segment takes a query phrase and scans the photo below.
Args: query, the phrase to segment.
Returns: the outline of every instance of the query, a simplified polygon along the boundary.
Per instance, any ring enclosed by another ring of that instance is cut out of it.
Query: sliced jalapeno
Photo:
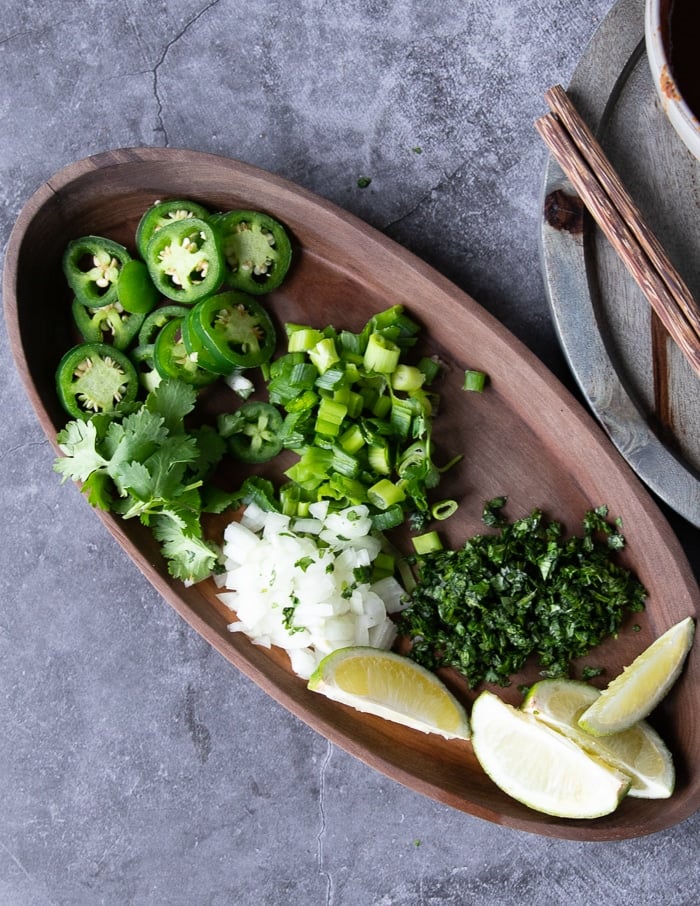
[[[209,213],[205,207],[193,201],[182,199],[172,199],[156,202],[144,212],[137,227],[135,240],[137,248],[141,256],[145,258],[149,241],[157,230],[170,223],[187,219],[198,218],[204,220],[208,219]]]
[[[145,259],[151,279],[161,294],[172,300],[185,304],[191,304],[217,290],[223,279],[223,260],[218,235],[210,224],[200,218],[191,218],[172,222],[163,226],[154,233],[148,244]]]
[[[228,361],[222,356],[213,353],[211,349],[207,348],[192,326],[190,317],[194,309],[189,309],[187,315],[183,318],[181,326],[182,339],[185,349],[193,359],[202,367],[208,371],[221,376],[228,375],[234,370]]]
[[[276,343],[276,333],[272,320],[263,305],[256,299],[244,293],[231,290],[202,300],[194,306],[189,325],[211,355],[228,363],[230,369],[255,367],[268,361],[272,356]]]
[[[155,368],[161,378],[175,378],[197,387],[205,386],[217,379],[217,375],[201,367],[194,356],[190,355],[185,348],[181,332],[182,318],[175,318],[168,321],[159,332],[154,345],[154,358]]]
[[[138,259],[132,259],[124,264],[120,271],[117,283],[117,298],[122,307],[128,312],[140,314],[147,314],[155,308],[160,299],[160,295],[151,278],[145,263]]]
[[[107,343],[121,350],[126,350],[136,336],[144,320],[145,315],[131,313],[123,310],[122,306],[117,302],[96,308],[89,308],[74,300],[72,307],[73,318],[83,340],[92,343]]]
[[[117,298],[117,284],[120,270],[131,258],[128,250],[117,242],[98,236],[89,235],[69,242],[65,250],[62,262],[64,274],[76,298],[80,303],[89,307],[98,307],[113,303]]]
[[[281,431],[283,420],[282,415],[273,404],[265,402],[250,402],[244,404],[234,413],[221,414],[217,420],[217,428],[220,435],[227,440],[228,447],[233,456],[246,463],[259,463],[269,461],[282,450]]]
[[[284,226],[275,219],[261,212],[245,210],[235,210],[225,213],[213,215],[211,220],[220,235],[225,264],[225,281],[233,288],[257,295],[269,292],[281,284],[290,266],[292,255],[291,241]]]
[[[139,384],[135,367],[127,355],[113,346],[101,343],[84,343],[71,348],[62,358],[56,372],[56,386],[60,402],[69,414],[77,418],[87,418],[96,413],[111,413],[122,409],[135,400]]]

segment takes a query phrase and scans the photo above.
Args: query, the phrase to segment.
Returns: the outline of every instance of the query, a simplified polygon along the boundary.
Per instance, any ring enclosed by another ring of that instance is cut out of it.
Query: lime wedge
[[[678,678],[693,640],[695,624],[690,616],[670,628],[659,637],[611,682],[598,698],[579,718],[579,726],[592,735],[603,736],[627,729],[638,721],[647,717],[665,696]]]
[[[603,737],[593,737],[578,726],[578,718],[600,695],[600,691],[586,682],[564,679],[549,679],[538,682],[530,689],[521,708],[552,728],[564,734],[587,752],[595,755],[632,779],[628,795],[635,798],[667,798],[674,792],[675,772],[671,753],[656,731],[642,719],[625,731]]]
[[[465,709],[437,676],[408,658],[393,652],[361,646],[338,649],[326,656],[308,681],[309,689],[363,712],[369,713],[426,733],[436,733],[448,738],[468,739],[470,735],[469,721]]]
[[[534,810],[553,816],[576,819],[596,818],[613,812],[629,789],[630,778],[584,750],[562,734],[552,729],[530,714],[514,708],[489,691],[483,691],[475,701],[471,713],[473,749],[486,774],[506,793]]]

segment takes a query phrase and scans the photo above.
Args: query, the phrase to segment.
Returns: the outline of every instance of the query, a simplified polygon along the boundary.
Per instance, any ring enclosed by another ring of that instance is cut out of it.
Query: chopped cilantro
[[[439,550],[415,558],[419,576],[408,607],[400,617],[400,629],[412,640],[411,657],[430,669],[450,665],[462,673],[472,688],[484,681],[506,686],[531,656],[537,660],[544,676],[569,675],[573,659],[583,656],[607,637],[617,635],[626,612],[643,611],[646,591],[633,574],[615,562],[612,554],[625,545],[618,523],[608,523],[606,506],[585,513],[582,536],[565,539],[561,523],[547,521],[539,509],[509,525],[500,513],[507,500],[502,496],[486,503],[482,520],[498,532],[471,537],[460,550]]]
[[[203,510],[201,486],[224,453],[224,442],[212,428],[204,427],[186,430],[184,418],[195,408],[196,392],[192,386],[176,380],[164,380],[146,398],[142,404],[134,405],[128,412],[110,416],[96,415],[86,421],[70,421],[56,437],[62,454],[53,467],[64,478],[82,482],[82,489],[92,506],[119,514],[123,519],[137,518],[152,530],[167,561],[171,576],[188,581],[197,581],[209,575],[217,567],[218,549],[203,537],[200,517]]]

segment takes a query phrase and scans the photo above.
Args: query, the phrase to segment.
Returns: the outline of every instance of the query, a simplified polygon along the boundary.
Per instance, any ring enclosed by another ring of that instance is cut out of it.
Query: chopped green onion
[[[308,352],[309,358],[318,370],[319,374],[324,374],[331,366],[340,361],[340,358],[337,352],[334,341],[332,337],[328,337],[321,340],[312,347]]]
[[[288,335],[288,348],[289,352],[305,352],[311,349],[323,338],[321,332],[316,329],[299,325],[290,324],[286,324],[285,329]]]
[[[382,478],[368,489],[367,494],[368,500],[374,505],[381,510],[386,510],[391,506],[404,500],[406,495],[403,488],[386,478]]]
[[[425,383],[429,385],[436,379],[441,369],[440,361],[435,357],[423,357],[419,362],[417,366],[425,376]]]
[[[409,392],[419,390],[422,386],[425,380],[425,374],[417,367],[404,364],[398,364],[391,376],[391,383],[394,390],[405,392]]]
[[[433,518],[440,521],[448,518],[454,514],[458,508],[458,503],[454,500],[450,499],[448,500],[444,500],[434,504],[431,508],[431,514]]]
[[[372,517],[374,530],[378,532],[382,532],[390,530],[397,527],[403,523],[404,519],[404,512],[401,503],[397,503],[384,510],[377,513]]]
[[[487,380],[487,376],[484,372],[477,370],[466,370],[464,378],[463,389],[468,391],[479,392],[483,392]]]
[[[400,348],[393,342],[378,332],[370,334],[364,356],[364,366],[368,371],[384,374],[391,374],[397,367],[400,355]]]
[[[413,537],[412,542],[416,553],[421,556],[434,551],[442,550],[443,546],[438,533],[434,531],[430,531],[421,535]]]

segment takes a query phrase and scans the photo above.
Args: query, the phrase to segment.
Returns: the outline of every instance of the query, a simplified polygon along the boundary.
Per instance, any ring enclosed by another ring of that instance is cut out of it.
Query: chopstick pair
[[[534,122],[537,130],[583,202],[626,266],[666,330],[683,353],[696,374],[700,377],[700,308],[620,180],[593,134],[583,121],[562,86],[554,86],[544,94],[551,112]]]

